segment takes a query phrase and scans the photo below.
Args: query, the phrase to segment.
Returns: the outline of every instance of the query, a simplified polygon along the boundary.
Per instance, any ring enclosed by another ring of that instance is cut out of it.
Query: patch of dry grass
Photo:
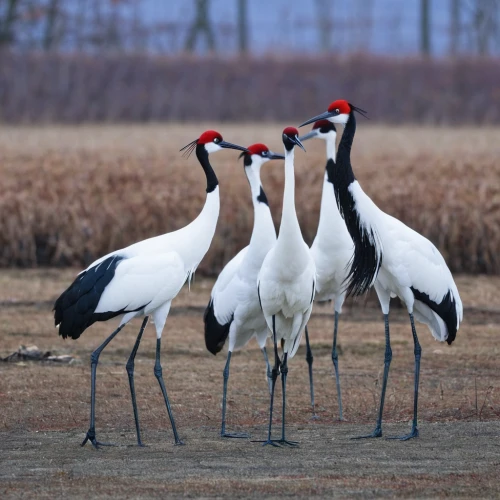
[[[5,498],[29,498],[33,490],[38,498],[103,496],[142,497],[172,496],[235,497],[289,496],[348,497],[498,497],[498,423],[500,416],[500,389],[498,331],[500,304],[500,277],[455,277],[467,311],[453,346],[435,342],[425,327],[416,325],[423,349],[419,405],[420,438],[406,443],[384,440],[353,441],[349,438],[372,429],[376,418],[383,366],[384,340],[380,306],[370,300],[346,301],[339,328],[340,367],[346,422],[337,422],[338,410],[331,358],[333,321],[332,304],[315,305],[310,325],[318,419],[311,420],[307,367],[303,345],[290,363],[288,383],[288,438],[301,441],[300,449],[271,449],[243,440],[224,440],[219,437],[224,352],[214,357],[204,348],[202,310],[207,303],[213,279],[198,279],[189,293],[186,286],[175,301],[164,331],[162,350],[163,371],[178,429],[187,446],[174,448],[171,429],[158,384],[153,374],[155,340],[154,327],[148,326],[137,355],[135,379],[140,420],[146,449],[128,445],[135,444],[135,432],[125,364],[139,328],[139,320],[124,328],[101,355],[97,373],[96,426],[98,438],[120,445],[97,452],[79,446],[88,427],[90,389],[89,355],[115,327],[116,321],[95,324],[76,341],[60,339],[55,331],[50,304],[74,276],[76,269],[0,270],[0,304],[3,312],[0,327],[0,358],[24,344],[76,357],[72,365],[34,362],[0,363],[0,497]],[[249,431],[255,440],[265,436],[269,403],[264,362],[258,346],[254,343],[233,356],[228,392],[228,429]],[[395,306],[391,312],[392,362],[384,412],[384,435],[404,432],[411,420],[413,401],[413,348],[407,314]],[[275,433],[279,433],[281,392],[277,389]]]
[[[0,404],[3,410],[0,416],[0,429],[45,430],[86,429],[88,416],[89,370],[89,355],[114,328],[116,321],[94,324],[78,341],[62,340],[54,327],[51,303],[73,277],[74,271],[38,270],[0,272],[2,319],[0,327],[0,357],[5,357],[22,345],[37,345],[41,350],[73,355],[77,360],[72,366],[40,363],[0,364]],[[457,283],[466,307],[465,320],[452,347],[435,342],[424,326],[417,326],[423,350],[420,397],[420,417],[422,421],[490,420],[500,418],[500,381],[498,370],[499,346],[492,341],[498,334],[498,312],[500,308],[500,279],[458,277]],[[174,303],[164,331],[163,362],[166,384],[179,422],[189,422],[190,426],[219,426],[224,354],[213,357],[204,347],[202,312],[208,301],[213,281],[200,279],[189,292],[186,286]],[[339,329],[341,383],[344,394],[344,413],[350,423],[373,423],[377,409],[383,366],[384,339],[382,317],[377,303],[348,300],[345,305]],[[133,428],[125,364],[136,337],[140,322],[135,322],[122,331],[101,355],[98,373],[98,418],[100,427]],[[266,390],[265,365],[257,345],[252,343],[248,348],[235,354],[231,366],[228,422],[231,427],[263,425],[267,422],[268,394]],[[413,348],[407,315],[395,306],[391,312],[391,337],[393,358],[384,414],[387,422],[408,422],[412,416]],[[332,372],[331,349],[333,326],[332,305],[315,305],[309,328],[313,352],[317,410],[321,417],[320,424],[330,424],[336,421],[338,409]],[[153,327],[149,325],[136,359],[136,381],[138,402],[144,428],[159,429],[166,425],[166,413],[153,372],[155,340]],[[302,345],[290,366],[289,389],[289,421],[299,426],[310,419],[309,394],[305,349]],[[23,304],[7,303],[8,299],[18,299]],[[493,311],[478,316],[477,309]],[[479,294],[482,287],[490,290],[484,295]]]
[[[139,240],[182,227],[198,214],[204,202],[204,177],[195,157],[184,160],[177,151],[208,127],[219,128],[227,140],[244,145],[263,141],[277,151],[281,151],[281,125],[200,124],[196,125],[98,126],[31,128],[0,128],[0,266],[68,265],[83,266],[101,255]],[[461,129],[370,126],[362,122],[359,126],[353,150],[353,165],[357,176],[365,190],[380,207],[431,239],[443,253],[453,271],[496,273],[500,270],[500,176],[498,129]],[[200,267],[201,273],[214,274],[242,247],[248,243],[253,219],[248,185],[236,153],[221,152],[211,158],[221,183],[221,216],[212,247]],[[323,142],[307,143],[308,154],[296,154],[297,190],[297,209],[305,238],[310,243],[316,233],[325,160]],[[264,166],[263,179],[275,220],[279,226],[283,183],[283,170],[280,161]]]

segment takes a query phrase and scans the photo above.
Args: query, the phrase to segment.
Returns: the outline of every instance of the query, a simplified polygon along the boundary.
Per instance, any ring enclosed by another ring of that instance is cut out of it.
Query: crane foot
[[[117,446],[116,445],[109,443],[102,443],[97,441],[96,438],[95,430],[93,429],[89,429],[81,445],[82,447],[88,442],[86,441],[90,441],[94,448],[98,449],[101,447]]]
[[[417,427],[412,427],[412,429],[410,433],[402,436],[392,436],[385,438],[388,439],[394,439],[404,441],[406,441],[413,438],[417,438],[419,436],[419,432]]]
[[[277,441],[280,445],[286,445],[292,447],[299,447],[299,442],[293,441],[289,441],[285,439],[281,439]]]
[[[276,447],[280,447],[280,446],[276,440],[266,439],[268,440],[256,440],[251,442],[255,442],[262,443],[262,446],[270,445]]]
[[[382,430],[380,426],[377,426],[371,434],[351,437],[351,439],[355,440],[364,439],[377,438],[382,437]]]

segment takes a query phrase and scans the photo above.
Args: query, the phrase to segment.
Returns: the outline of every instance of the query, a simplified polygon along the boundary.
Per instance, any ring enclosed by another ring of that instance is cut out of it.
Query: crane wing
[[[102,294],[101,298],[95,312],[100,313],[111,311],[131,311],[144,309],[147,314],[166,302],[172,300],[179,292],[186,280],[187,274],[182,259],[175,251],[163,254],[146,256],[137,256],[122,260],[116,268],[114,277]]]
[[[429,296],[431,300],[439,302],[450,290],[455,298],[460,301],[457,289],[450,271],[442,255],[432,242],[393,217],[388,216],[390,221],[388,228],[389,237],[384,245],[384,252],[387,256],[386,263],[389,271],[396,276],[402,285],[412,287]]]
[[[238,303],[237,292],[239,280],[237,276],[237,272],[247,252],[248,247],[245,247],[226,265],[220,274],[212,290],[210,301],[204,313],[204,323],[205,341],[207,349],[214,355],[221,351],[229,334],[230,327]]]
[[[229,284],[237,272],[239,268],[245,257],[248,250],[248,246],[241,250],[235,257],[228,262],[219,275],[213,287],[211,294],[213,300],[218,293],[222,293]]]
[[[441,341],[445,340],[451,344],[455,338],[459,325],[463,318],[463,307],[457,288],[450,271],[442,255],[432,242],[394,218],[390,217],[389,233],[393,231],[393,244],[385,246],[387,258],[385,264],[390,273],[397,277],[400,284],[410,288],[417,302],[414,307],[419,315],[418,319],[428,325],[434,337]]]

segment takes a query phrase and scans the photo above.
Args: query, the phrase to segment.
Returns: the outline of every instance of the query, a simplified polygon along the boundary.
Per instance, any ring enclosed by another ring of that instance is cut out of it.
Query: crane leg
[[[314,383],[313,380],[313,372],[312,367],[314,358],[311,350],[307,324],[305,327],[306,349],[306,360],[308,364],[309,375],[310,391],[311,403],[312,411],[312,415],[311,419],[315,420],[319,418],[315,411]]]
[[[282,395],[283,399],[282,406],[282,436],[278,443],[287,445],[292,446],[298,446],[298,442],[286,440],[285,435],[285,430],[286,424],[285,426],[286,404],[286,380],[288,372],[287,359],[288,356],[286,352],[283,357],[283,360],[280,367],[282,383]]]
[[[96,440],[95,425],[95,404],[96,382],[96,370],[100,354],[104,349],[122,329],[126,325],[120,325],[91,355],[91,402],[90,425],[89,429],[81,445],[84,446],[89,440],[97,450],[100,446],[113,446],[112,444],[99,442]]]
[[[412,313],[409,313],[414,343],[415,369],[414,394],[414,413],[411,432],[407,434],[402,436],[392,436],[387,439],[397,439],[405,441],[419,436],[419,432],[417,426],[418,395],[419,385],[420,362],[422,349],[419,343],[414,322],[414,318]]]
[[[264,346],[261,350],[263,354],[266,363],[267,369],[267,377],[269,390],[270,395],[272,391],[272,371],[268,357],[266,347]]]
[[[373,438],[382,437],[382,422],[383,410],[390,365],[392,358],[392,350],[390,344],[389,322],[389,318],[388,314],[384,314],[385,328],[385,343],[384,370],[380,403],[376,426],[374,430],[371,434],[353,437],[352,439],[356,439]]]
[[[142,337],[144,331],[147,325],[149,318],[147,315],[144,319],[137,338],[132,351],[126,365],[126,369],[128,376],[130,389],[133,408],[136,429],[137,437],[137,442],[138,446],[142,447],[144,446],[142,442],[141,437],[138,413],[137,405],[136,400],[134,379],[135,357],[137,353]]]
[[[334,367],[336,382],[337,393],[338,397],[339,413],[339,420],[342,421],[343,419],[343,411],[341,390],[340,383],[338,364],[337,339],[338,325],[339,315],[338,311],[335,311],[334,328],[333,344],[332,351],[332,360]]]
[[[276,382],[280,368],[280,362],[278,354],[277,342],[275,322],[275,315],[272,316],[273,337],[275,360],[275,364],[271,373],[272,377],[271,398],[270,396],[269,420],[268,435],[267,440],[257,442],[263,442],[263,446],[270,445],[277,447],[279,447],[277,441],[271,439],[273,409],[274,397]]]
[[[164,398],[167,410],[169,417],[171,423],[176,445],[182,445],[184,444],[180,439],[178,435],[173,415],[167,393],[162,375],[162,367],[160,361],[161,342],[161,338],[157,338],[156,355],[156,360],[154,368],[154,374],[158,381]]]
[[[226,405],[227,385],[229,377],[229,373],[230,363],[232,352],[229,350],[225,367],[223,371],[223,390],[222,413],[221,437],[234,438],[247,438],[250,436],[245,433],[226,433]]]

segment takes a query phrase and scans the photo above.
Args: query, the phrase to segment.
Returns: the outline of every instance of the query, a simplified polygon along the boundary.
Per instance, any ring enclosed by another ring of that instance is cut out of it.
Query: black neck
[[[356,129],[356,120],[352,110],[346,125],[339,145],[335,163],[329,160],[327,164],[328,180],[332,182],[338,207],[355,246],[348,277],[346,278],[348,295],[360,295],[368,290],[378,272],[381,262],[377,260],[377,249],[374,242],[377,238],[372,229],[367,227],[363,224],[356,206],[355,200],[349,188],[356,180],[352,168],[350,156],[351,149]]]
[[[352,198],[348,190],[349,186],[356,180],[352,168],[350,154],[356,128],[356,120],[353,112],[351,111],[350,115],[339,144],[335,163],[329,159],[327,163],[327,170],[329,180],[333,185],[339,210],[346,221],[346,225],[350,233],[348,216],[346,219],[346,212],[350,211],[351,207],[353,203]]]
[[[196,155],[204,171],[206,176],[207,184],[206,192],[209,193],[213,192],[218,185],[218,180],[216,175],[209,161],[209,156],[203,144],[196,147]]]
[[[346,125],[338,147],[338,150],[336,159],[337,163],[342,163],[344,172],[352,181],[356,180],[352,169],[350,157],[351,149],[356,130],[356,119],[353,111],[350,111],[349,119]]]

